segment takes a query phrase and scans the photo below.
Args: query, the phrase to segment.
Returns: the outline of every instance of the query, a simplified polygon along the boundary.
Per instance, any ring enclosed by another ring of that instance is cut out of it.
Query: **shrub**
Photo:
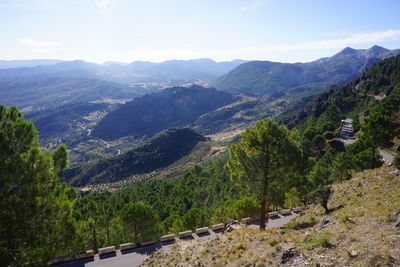
[[[330,233],[328,232],[324,232],[320,234],[313,237],[306,242],[304,246],[307,250],[311,250],[319,247],[326,248],[330,247],[331,245],[330,241],[329,243]]]
[[[323,133],[323,137],[326,139],[333,139],[335,137],[335,133],[331,131],[327,131]]]

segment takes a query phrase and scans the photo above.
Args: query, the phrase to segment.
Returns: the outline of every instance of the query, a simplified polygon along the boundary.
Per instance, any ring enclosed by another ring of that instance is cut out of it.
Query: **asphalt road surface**
[[[109,255],[106,257],[101,258],[97,255],[89,261],[77,261],[61,264],[56,266],[71,267],[82,267],[86,266],[89,267],[93,266],[98,267],[131,267],[138,266],[152,253],[157,250],[170,245],[175,242],[170,242],[166,244],[159,243],[154,245],[138,248],[122,253],[118,251],[114,254]],[[276,217],[269,220],[266,225],[266,229],[279,228],[281,227],[295,217],[299,215],[293,212],[292,214],[284,216],[281,215]],[[191,240],[196,239],[210,238],[214,235],[223,233],[219,232],[214,232],[210,230],[209,234],[198,236],[195,233],[191,239]],[[248,225],[248,227],[255,228],[259,228],[258,222],[255,222]]]

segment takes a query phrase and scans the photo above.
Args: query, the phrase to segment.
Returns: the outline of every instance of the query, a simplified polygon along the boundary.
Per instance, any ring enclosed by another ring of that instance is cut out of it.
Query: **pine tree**
[[[230,158],[227,163],[226,166],[231,178],[239,182],[243,187],[248,189],[248,191],[256,196],[260,203],[260,229],[265,229],[266,203],[271,189],[270,186],[275,182],[283,179],[293,171],[299,167],[298,164],[302,157],[300,147],[298,133],[295,131],[289,132],[286,127],[279,125],[271,119],[267,119],[257,122],[255,128],[248,128],[241,136],[241,140],[229,148]]]
[[[75,191],[59,182],[67,162],[67,154],[65,146],[59,146],[53,153],[40,151],[37,139],[37,133],[32,123],[25,120],[22,115],[15,107],[7,108],[0,104],[0,235],[0,262],[2,266],[31,264],[36,265],[45,264],[49,258],[68,252],[69,242],[74,235],[75,230],[71,217],[72,205],[76,195]]]

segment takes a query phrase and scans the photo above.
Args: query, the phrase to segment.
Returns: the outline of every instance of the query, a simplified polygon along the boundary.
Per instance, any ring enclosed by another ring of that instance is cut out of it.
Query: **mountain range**
[[[349,82],[358,75],[365,69],[377,62],[389,57],[400,54],[400,49],[393,50],[389,50],[379,46],[374,46],[368,49],[360,49],[358,50],[348,47],[333,56],[306,63],[284,63],[265,61],[252,61],[242,64],[213,82],[212,85],[218,89],[234,93],[249,93],[257,95],[275,96],[300,97],[315,94],[336,85],[340,86]]]
[[[0,69],[0,79],[7,77],[29,77],[43,75],[61,77],[81,77],[85,78],[98,79],[127,84],[131,83],[146,82],[178,81],[193,80],[213,80],[226,73],[246,61],[242,60],[235,60],[227,62],[216,62],[210,59],[196,59],[192,60],[171,60],[158,63],[142,61],[137,61],[127,64],[123,64],[116,62],[108,62],[104,64],[98,64],[86,62],[81,60],[56,62],[56,61],[30,61],[23,62],[17,61],[16,63],[8,62],[0,62],[0,66],[8,64],[9,68]],[[51,62],[56,64],[50,64]]]

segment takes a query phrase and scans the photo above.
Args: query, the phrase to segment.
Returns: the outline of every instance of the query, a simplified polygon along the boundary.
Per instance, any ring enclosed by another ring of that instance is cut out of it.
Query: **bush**
[[[304,246],[307,250],[311,250],[319,247],[326,248],[330,247],[331,245],[330,241],[329,243],[330,233],[328,232],[324,232],[320,234],[313,237],[309,240],[308,240]]]
[[[327,131],[323,133],[323,137],[326,139],[333,139],[335,137],[335,133],[332,131]]]
[[[289,208],[293,208],[301,205],[302,204],[300,192],[296,189],[298,188],[293,187],[287,192],[285,192],[285,207]]]
[[[353,156],[352,161],[352,165],[354,166],[355,170],[360,171],[371,168],[372,149],[367,149]],[[383,162],[379,153],[375,153],[375,162],[374,167],[378,167],[382,166]]]

